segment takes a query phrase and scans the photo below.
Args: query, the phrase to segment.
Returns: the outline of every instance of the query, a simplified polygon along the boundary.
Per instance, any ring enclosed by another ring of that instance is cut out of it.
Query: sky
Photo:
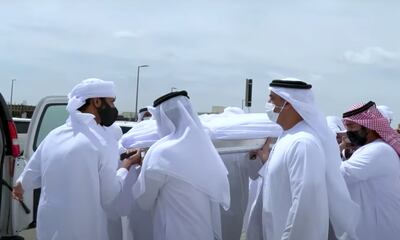
[[[135,110],[137,66],[147,64],[151,67],[140,69],[139,108],[152,104],[153,100],[174,88],[188,91],[195,109],[200,112],[211,111],[212,106],[241,106],[245,91],[245,78],[253,78],[253,101],[252,112],[263,112],[268,93],[268,84],[275,78],[294,77],[312,84],[318,106],[327,115],[340,115],[353,104],[373,100],[379,105],[388,105],[395,113],[393,128],[400,122],[400,103],[398,95],[400,88],[400,34],[397,27],[400,22],[400,1],[390,0],[263,0],[197,0],[174,1],[156,0],[137,1],[133,0],[105,1],[100,0],[32,0],[0,1],[0,92],[9,102],[12,78],[14,82],[13,103],[36,104],[42,97],[50,95],[67,95],[74,85],[87,78],[94,77],[115,82],[117,90],[117,106],[121,112]]]

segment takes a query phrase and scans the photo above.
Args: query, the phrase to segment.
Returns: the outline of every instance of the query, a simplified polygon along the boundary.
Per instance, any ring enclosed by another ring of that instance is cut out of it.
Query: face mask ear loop
[[[286,105],[287,101],[286,100],[282,106],[279,106],[280,110],[278,113],[279,115],[281,113]],[[276,107],[276,106],[275,105],[275,107]]]

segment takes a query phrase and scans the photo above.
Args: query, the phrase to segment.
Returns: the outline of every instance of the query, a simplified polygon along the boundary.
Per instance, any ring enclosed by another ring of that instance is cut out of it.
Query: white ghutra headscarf
[[[157,129],[160,139],[150,147],[143,161],[142,170],[134,187],[134,194],[137,198],[145,192],[145,185],[144,183],[146,174],[162,174],[174,177],[190,184],[197,189],[209,196],[211,201],[218,203],[227,210],[230,205],[230,195],[228,177],[227,179],[228,172],[224,164],[203,127],[188,98],[184,96],[175,96],[155,107],[148,108],[157,124]]]

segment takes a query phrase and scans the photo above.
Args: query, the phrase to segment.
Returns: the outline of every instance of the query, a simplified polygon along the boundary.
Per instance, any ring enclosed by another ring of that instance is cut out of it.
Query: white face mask
[[[273,104],[268,102],[265,104],[266,112],[270,120],[276,123],[279,116],[286,104],[286,100],[282,106],[277,106]],[[279,112],[274,112],[274,109],[276,108],[280,109]]]

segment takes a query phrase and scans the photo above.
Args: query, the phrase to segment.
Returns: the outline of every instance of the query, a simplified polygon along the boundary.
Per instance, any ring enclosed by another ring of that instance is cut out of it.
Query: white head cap
[[[86,99],[100,97],[115,97],[116,95],[114,83],[111,81],[104,81],[100,79],[94,78],[90,78],[84,80],[80,83],[75,86],[68,95],[69,100],[68,102],[67,109],[70,114],[76,111],[80,107],[85,104]]]

